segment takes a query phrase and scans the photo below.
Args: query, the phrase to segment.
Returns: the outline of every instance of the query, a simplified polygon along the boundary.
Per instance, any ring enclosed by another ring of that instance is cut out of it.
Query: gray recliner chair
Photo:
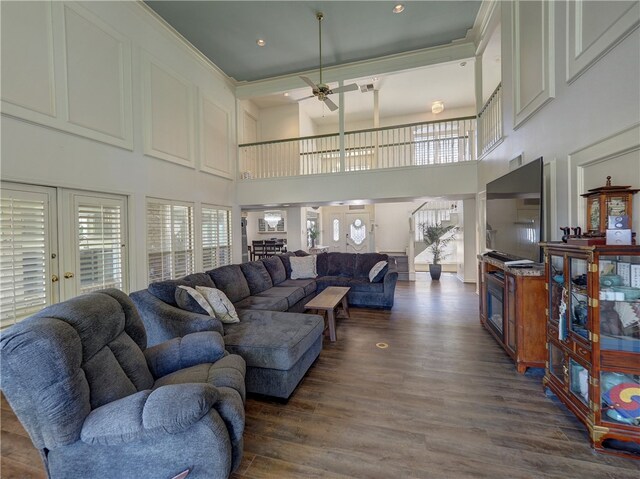
[[[84,295],[50,307],[0,333],[0,359],[1,387],[9,403],[41,454],[46,470],[51,478],[171,478],[189,469],[188,479],[205,478],[227,478],[240,464],[243,444],[245,385],[245,361],[239,356],[226,353],[221,335],[214,331],[193,333],[147,349],[145,329],[136,308],[126,294],[114,289]]]

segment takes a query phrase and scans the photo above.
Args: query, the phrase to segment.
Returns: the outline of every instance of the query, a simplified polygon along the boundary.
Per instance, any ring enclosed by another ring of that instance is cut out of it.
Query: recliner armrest
[[[197,422],[211,410],[220,397],[218,389],[208,384],[179,384],[163,386],[154,391],[145,390],[107,404],[95,409],[87,416],[81,431],[81,440],[87,444],[100,445],[114,445],[127,443],[157,435],[178,433],[184,431]]]
[[[156,379],[167,375],[179,370],[199,364],[216,362],[225,355],[225,344],[220,333],[213,331],[207,331],[188,334],[181,338],[175,338],[147,349],[144,352],[147,364],[152,374]]]

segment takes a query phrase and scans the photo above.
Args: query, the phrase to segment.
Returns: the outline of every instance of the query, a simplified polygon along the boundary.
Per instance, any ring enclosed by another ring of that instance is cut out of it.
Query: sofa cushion
[[[225,325],[225,344],[228,351],[241,356],[245,359],[247,366],[288,371],[313,344],[324,331],[324,322],[320,316],[300,313],[285,313],[273,311],[254,311],[246,310],[240,312],[241,322],[233,325]]]
[[[209,304],[214,316],[224,324],[235,323],[239,321],[237,313],[233,305],[224,293],[223,291],[215,288],[209,288],[197,286],[196,289],[205,299]]]
[[[305,297],[315,292],[317,288],[316,279],[298,279],[294,280],[288,279],[277,285],[280,286],[287,287],[291,286],[301,288],[303,288]]]
[[[363,253],[356,255],[355,270],[354,277],[359,278],[368,278],[370,270],[375,264],[381,261],[387,261],[389,256],[385,254],[373,253]]]
[[[208,273],[218,289],[222,290],[231,302],[235,303],[244,299],[251,295],[250,289],[247,281],[239,265],[227,265],[206,272]]]
[[[276,286],[262,292],[258,294],[258,296],[286,298],[288,303],[288,309],[289,309],[306,296],[303,288],[299,287],[289,286]]]
[[[388,270],[388,261],[380,261],[374,265],[369,272],[368,278],[370,282],[383,282],[384,276]]]
[[[291,269],[291,279],[311,279],[317,277],[316,266],[316,255],[311,255],[304,257],[290,257]]]
[[[262,261],[270,276],[272,281],[273,285],[276,285],[287,279],[287,273],[283,263],[279,256],[272,256],[262,260]]]
[[[174,280],[168,280],[151,283],[148,287],[148,291],[156,297],[164,302],[173,306],[178,306],[175,297],[176,288],[180,285],[188,286],[194,288],[197,286],[214,287],[216,286],[209,275],[205,273],[194,273],[183,278]]]
[[[234,304],[236,309],[268,310],[277,311],[288,311],[288,303],[286,297],[268,296],[250,296]]]
[[[251,295],[255,295],[272,287],[273,285],[271,277],[262,261],[255,261],[241,264],[240,267],[247,281]]]
[[[290,278],[291,274],[291,269],[290,258],[291,256],[295,256],[293,252],[288,252],[277,256],[281,259],[281,260],[285,269],[287,278]]]
[[[178,307],[183,310],[195,313],[211,316],[215,316],[208,301],[202,295],[202,294],[195,289],[188,286],[180,285],[176,289],[175,296],[175,300]]]
[[[356,253],[344,253],[332,252],[328,254],[328,260],[327,275],[332,276],[353,277],[354,275],[356,260]]]
[[[384,291],[384,284],[381,282],[370,282],[368,278],[351,278],[346,286],[351,287],[350,292],[383,293]]]
[[[326,276],[328,269],[328,252],[324,252],[316,255],[316,269],[318,276]]]
[[[316,279],[318,289],[322,290],[330,286],[338,286],[349,287],[351,282],[352,278],[347,277],[343,276],[323,276],[325,277],[320,277]]]

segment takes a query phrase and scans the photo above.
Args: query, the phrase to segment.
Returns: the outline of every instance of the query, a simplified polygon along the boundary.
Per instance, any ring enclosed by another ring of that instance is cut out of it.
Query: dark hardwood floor
[[[325,342],[323,351],[287,404],[252,398],[247,401],[244,460],[234,478],[404,478],[437,479],[488,478],[639,479],[640,462],[592,452],[585,429],[556,399],[546,397],[542,389],[540,371],[518,375],[512,362],[478,322],[478,299],[473,285],[463,285],[449,274],[433,284],[424,273],[418,283],[399,282],[396,292],[396,304],[391,312],[351,308],[351,320],[338,320],[337,343]],[[2,478],[44,477],[37,453],[4,400],[2,404]],[[375,346],[380,341],[389,344],[385,350]]]

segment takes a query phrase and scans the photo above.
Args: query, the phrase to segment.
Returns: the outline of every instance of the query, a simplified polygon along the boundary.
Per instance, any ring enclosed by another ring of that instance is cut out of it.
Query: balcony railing
[[[239,146],[240,153],[239,178],[243,180],[310,175],[440,164],[475,160],[476,122],[475,116],[442,121],[426,122],[390,127],[345,132],[343,136],[335,134],[244,144]]]
[[[481,157],[492,149],[503,137],[502,116],[502,93],[501,84],[499,84],[487,101],[481,110],[478,116],[478,148],[479,156]]]

